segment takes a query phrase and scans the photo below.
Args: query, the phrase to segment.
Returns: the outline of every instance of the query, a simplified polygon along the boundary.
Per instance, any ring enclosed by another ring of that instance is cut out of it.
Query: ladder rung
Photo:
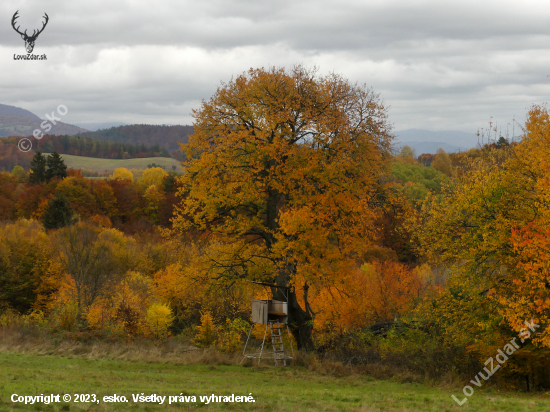
[[[286,352],[284,346],[284,338],[281,331],[289,326],[283,323],[278,320],[269,320],[269,324],[272,344],[273,352],[273,358],[275,362],[275,366],[280,366],[280,361],[285,367],[287,364],[287,359]]]

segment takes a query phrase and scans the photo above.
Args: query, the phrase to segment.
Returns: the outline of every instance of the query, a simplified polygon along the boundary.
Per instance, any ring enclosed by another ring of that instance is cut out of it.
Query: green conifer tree
[[[48,181],[55,177],[62,179],[68,176],[67,167],[61,157],[58,153],[54,151],[51,155],[48,156],[47,161],[46,180]]]
[[[40,151],[37,151],[32,160],[31,165],[29,178],[29,182],[33,184],[38,184],[43,183],[46,179],[46,165],[47,161]]]
[[[59,195],[50,200],[44,211],[42,222],[46,229],[57,229],[74,223],[74,211],[67,199],[63,195]]]

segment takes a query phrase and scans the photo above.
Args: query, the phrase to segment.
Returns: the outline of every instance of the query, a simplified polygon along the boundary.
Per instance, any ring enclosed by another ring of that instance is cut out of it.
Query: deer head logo
[[[16,20],[18,17],[18,11],[12,16],[12,26],[17,33],[21,35],[21,36],[25,42],[25,47],[28,54],[32,53],[34,48],[35,42],[39,34],[43,31],[47,24],[49,20],[48,16],[45,12],[45,22],[43,23],[43,27],[39,30],[34,30],[32,35],[30,37],[27,33],[27,29],[25,32],[18,31],[20,26],[16,27],[15,28]]]

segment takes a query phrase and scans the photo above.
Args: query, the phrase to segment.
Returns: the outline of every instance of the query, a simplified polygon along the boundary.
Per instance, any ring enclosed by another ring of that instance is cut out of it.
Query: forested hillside
[[[123,143],[128,143],[140,145],[142,144],[150,146],[155,145],[166,148],[170,152],[178,151],[180,148],[177,142],[188,143],[188,135],[193,133],[193,126],[188,126],[176,125],[172,126],[162,125],[153,125],[137,124],[133,125],[122,126],[90,132],[80,133],[80,136],[93,138],[99,140]]]

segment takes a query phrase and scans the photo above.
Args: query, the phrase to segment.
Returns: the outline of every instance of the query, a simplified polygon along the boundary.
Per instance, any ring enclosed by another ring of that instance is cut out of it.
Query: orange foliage
[[[76,301],[76,285],[74,279],[70,275],[66,274],[61,280],[54,301],[56,307],[67,305],[69,302]]]
[[[514,294],[500,294],[495,297],[504,305],[505,317],[513,328],[518,331],[525,327],[525,321],[533,319],[543,327],[533,337],[533,341],[541,343],[545,346],[550,346],[550,331],[548,327],[548,313],[550,309],[550,226],[544,228],[532,223],[522,229],[512,229],[512,241],[515,252],[520,256],[520,261],[517,265],[517,273],[513,277],[511,286],[514,290]]]
[[[102,180],[95,181],[90,179],[89,184],[91,192],[97,204],[97,208],[102,214],[106,215],[111,219],[115,218],[118,214],[117,205],[117,201],[112,188],[106,181]]]
[[[93,215],[90,219],[93,223],[100,227],[108,228],[112,228],[112,224],[110,220],[107,216],[97,215]]]
[[[25,218],[32,218],[40,219],[42,215],[41,211],[39,211],[41,204],[46,204],[49,196],[54,197],[54,187],[51,185],[35,185],[28,188],[18,196],[16,204],[17,216]]]
[[[390,321],[406,313],[414,299],[421,295],[425,287],[424,281],[419,270],[412,270],[404,264],[388,261],[382,262],[376,261],[371,264],[366,264],[358,271],[354,275],[343,278],[336,284],[323,288],[315,293],[311,299],[313,308],[318,314],[316,318],[319,331],[330,325],[339,325],[346,329],[358,329],[380,321]]]

